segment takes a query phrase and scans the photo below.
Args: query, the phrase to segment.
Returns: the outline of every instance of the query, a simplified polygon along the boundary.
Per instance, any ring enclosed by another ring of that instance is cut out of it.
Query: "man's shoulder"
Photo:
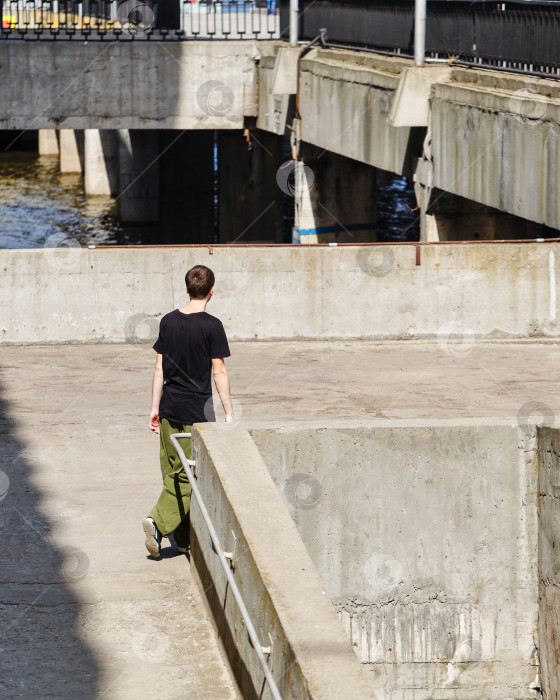
[[[223,325],[220,319],[215,316],[212,315],[207,312],[205,312],[207,323],[210,325]]]
[[[163,315],[160,321],[160,324],[165,324],[172,320],[176,315],[177,311],[176,309],[173,310]]]

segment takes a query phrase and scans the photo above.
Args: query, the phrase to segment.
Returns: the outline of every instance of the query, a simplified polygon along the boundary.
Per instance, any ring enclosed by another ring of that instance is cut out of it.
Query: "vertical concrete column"
[[[61,173],[83,173],[84,146],[84,132],[81,130],[61,129],[59,133],[60,159],[60,167]]]
[[[118,135],[119,182],[118,207],[118,215],[121,222],[126,223],[154,223],[158,221],[159,213],[159,139],[157,130],[119,130]]]
[[[38,135],[38,147],[39,155],[46,156],[59,156],[59,144],[57,131],[53,129],[40,129]]]
[[[277,180],[277,173],[283,162],[282,137],[271,133],[256,129],[246,134],[241,131],[220,131],[218,137],[219,222],[220,242],[282,242],[283,218],[283,192]]]
[[[182,132],[175,130],[161,130],[159,133],[161,157],[159,161],[160,169],[160,224],[158,228],[158,242],[181,243],[214,243],[216,230],[214,193],[214,130],[201,130]]]
[[[303,142],[300,148],[300,163],[293,165],[293,188],[295,192],[295,215],[293,235],[293,241],[304,243],[345,242],[367,242],[376,240],[376,173],[373,167],[359,162],[318,148]]]
[[[86,195],[91,196],[103,195],[108,196],[117,194],[118,188],[118,136],[115,130],[86,129],[84,143],[84,158],[85,174],[84,181]]]

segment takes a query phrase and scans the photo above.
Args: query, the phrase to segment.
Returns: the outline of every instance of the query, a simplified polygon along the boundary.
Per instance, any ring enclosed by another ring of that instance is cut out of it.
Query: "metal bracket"
[[[194,477],[198,479],[198,452],[197,448],[193,445],[192,446],[192,455],[193,459],[189,460],[188,461],[192,469]]]
[[[273,672],[273,660],[274,662],[273,649],[274,645],[272,636],[271,636],[270,631],[268,634],[270,642],[270,645],[266,647],[261,647],[264,654],[268,655],[269,658],[267,660],[271,672]]]
[[[232,529],[231,534],[233,541],[233,551],[229,552],[223,552],[226,559],[228,559],[230,563],[230,568],[235,572],[236,562],[237,539]]]

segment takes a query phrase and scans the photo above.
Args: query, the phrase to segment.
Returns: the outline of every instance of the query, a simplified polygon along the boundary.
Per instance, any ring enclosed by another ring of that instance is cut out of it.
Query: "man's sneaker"
[[[173,533],[172,532],[169,536],[169,541],[173,548],[180,553],[182,553],[186,554],[188,550],[188,547],[181,547],[177,546]]]
[[[143,520],[143,529],[146,536],[145,546],[152,556],[157,557],[160,555],[161,549],[161,544],[162,536],[157,527],[153,519],[148,517]]]

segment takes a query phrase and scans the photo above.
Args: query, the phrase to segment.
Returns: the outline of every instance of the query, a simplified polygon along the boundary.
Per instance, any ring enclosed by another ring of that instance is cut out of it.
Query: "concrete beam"
[[[560,93],[556,81],[540,81],[517,78],[499,81],[490,86],[486,75],[478,83],[475,70],[466,77],[464,71],[456,75],[465,81],[469,78],[471,82],[434,85],[432,101],[432,149],[434,165],[434,185],[441,189],[526,219],[560,229]]]
[[[4,44],[0,65],[0,82],[3,86],[2,109],[0,116],[0,129],[215,129],[243,128],[245,116],[256,116],[256,74],[258,56],[271,50],[275,42],[237,41],[167,42],[165,48],[157,42],[63,42],[14,42]]]

